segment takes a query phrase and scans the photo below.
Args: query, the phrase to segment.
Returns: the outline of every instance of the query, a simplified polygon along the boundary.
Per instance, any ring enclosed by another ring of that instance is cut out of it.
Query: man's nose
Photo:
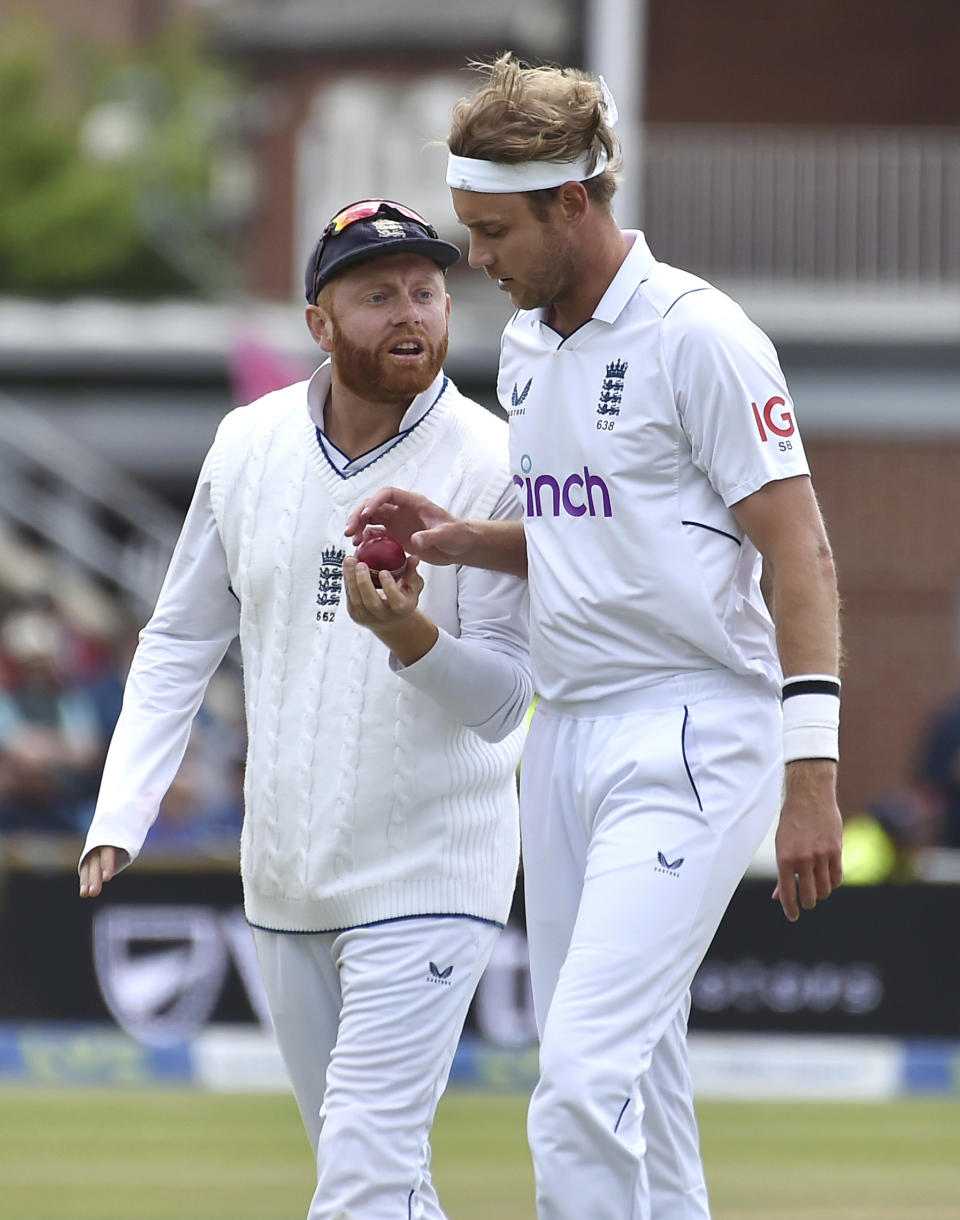
[[[472,234],[470,238],[468,257],[468,264],[474,269],[485,267],[490,265],[492,261],[492,255],[489,249],[479,242]]]
[[[398,323],[421,323],[423,318],[423,303],[415,297],[401,297],[395,315]]]

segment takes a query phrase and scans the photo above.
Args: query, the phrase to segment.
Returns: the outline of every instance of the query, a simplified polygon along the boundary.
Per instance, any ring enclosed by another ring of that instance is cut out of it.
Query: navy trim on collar
[[[341,453],[343,452],[327,438],[320,427],[315,424],[315,432],[318,446],[323,457],[335,474],[345,481],[370,469],[416,429],[430,414],[443,395],[449,383],[449,379],[445,374],[441,386],[434,400],[423,414],[408,428],[398,433],[376,458],[358,469],[347,471],[339,470],[332,462],[326,448],[327,444]],[[362,454],[350,461],[356,461],[366,455]]]

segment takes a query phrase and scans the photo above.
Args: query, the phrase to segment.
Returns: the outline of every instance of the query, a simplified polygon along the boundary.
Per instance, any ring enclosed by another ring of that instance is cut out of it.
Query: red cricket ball
[[[355,556],[358,562],[363,562],[368,566],[374,585],[379,588],[379,571],[388,570],[395,579],[399,579],[405,570],[407,554],[397,541],[385,535],[377,535],[364,540],[357,549]]]

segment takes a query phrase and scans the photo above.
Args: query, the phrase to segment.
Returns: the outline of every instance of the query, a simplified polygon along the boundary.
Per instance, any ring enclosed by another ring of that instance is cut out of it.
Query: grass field
[[[302,1220],[311,1191],[312,1167],[293,1102],[282,1096],[214,1095],[188,1091],[95,1092],[0,1089],[0,1219],[5,1220]],[[960,1101],[911,1100],[888,1104],[736,1103],[707,1102],[700,1106],[703,1146],[716,1220],[955,1220],[960,1214]],[[451,1220],[534,1220],[533,1189],[524,1136],[525,1099],[454,1091],[443,1101],[434,1138],[434,1176]]]

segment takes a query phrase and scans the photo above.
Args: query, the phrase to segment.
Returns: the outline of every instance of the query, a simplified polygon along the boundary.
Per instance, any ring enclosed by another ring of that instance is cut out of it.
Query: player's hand
[[[817,902],[825,899],[842,883],[842,820],[835,794],[836,764],[828,760],[801,760],[787,765],[786,793],[776,837],[778,880],[772,896],[780,901],[786,918],[792,922],[799,918],[800,909],[812,910]]]
[[[365,526],[380,525],[409,552],[434,565],[450,565],[458,562],[472,542],[468,523],[457,518],[421,494],[393,487],[384,487],[363,502],[351,513],[344,532],[357,544],[361,540]]]
[[[373,585],[369,569],[352,555],[344,559],[344,580],[348,612],[354,621],[371,630],[393,653],[403,666],[415,664],[433,648],[439,638],[439,631],[433,621],[418,609],[418,601],[425,584],[417,569],[418,558],[408,555],[406,567],[400,579],[394,579],[388,570],[379,574],[381,590]]]
[[[396,580],[389,571],[379,572],[380,590],[374,585],[369,568],[351,555],[344,558],[343,569],[347,609],[351,619],[361,625],[376,629],[388,627],[401,623],[417,609],[424,582],[417,569],[419,559],[415,556],[409,556],[403,574]]]
[[[92,849],[83,860],[80,867],[80,896],[94,898],[101,893],[103,885],[114,877],[118,871],[129,863],[129,855],[123,848],[106,845]]]

